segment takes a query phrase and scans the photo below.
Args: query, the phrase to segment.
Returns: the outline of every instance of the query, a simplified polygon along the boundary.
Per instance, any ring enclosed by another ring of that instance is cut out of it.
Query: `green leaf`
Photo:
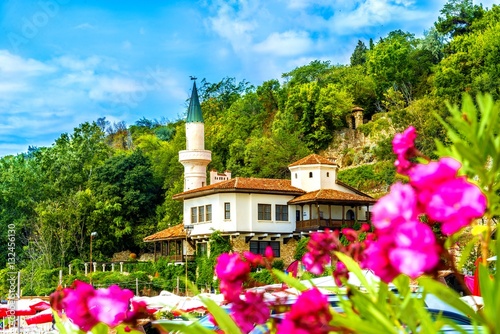
[[[459,295],[455,291],[444,285],[428,277],[423,277],[419,279],[419,283],[424,289],[426,293],[430,293],[434,295],[446,303],[455,308],[470,318],[480,323],[484,323],[484,318],[480,314],[475,312],[471,307],[461,300]]]
[[[241,334],[241,331],[234,321],[226,311],[221,307],[215,303],[212,299],[205,297],[199,297],[206,306],[208,310],[213,316],[216,320],[221,330],[222,330],[226,333],[237,334]]]
[[[472,238],[466,245],[462,251],[461,250],[461,254],[459,262],[457,264],[457,270],[461,271],[464,265],[468,259],[471,253],[471,252],[478,241],[478,239],[476,238]]]
[[[272,269],[273,274],[277,276],[279,280],[280,280],[286,284],[290,287],[296,288],[299,291],[304,291],[309,289],[307,286],[302,283],[297,279],[284,273],[283,271],[276,269]]]
[[[94,334],[107,334],[109,331],[109,327],[105,324],[100,322],[92,328],[90,332]]]
[[[351,258],[344,254],[339,252],[334,253],[342,263],[343,262],[348,270],[350,272],[354,274],[360,280],[361,284],[372,296],[376,296],[376,292],[375,287],[368,283],[368,282],[361,269],[357,263]]]

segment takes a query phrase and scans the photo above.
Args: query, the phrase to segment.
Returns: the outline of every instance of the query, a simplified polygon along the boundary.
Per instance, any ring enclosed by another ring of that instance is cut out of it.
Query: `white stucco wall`
[[[251,193],[219,193],[198,198],[188,199],[184,200],[184,222],[191,224],[191,208],[212,204],[212,221],[208,222],[196,222],[190,235],[211,234],[215,229],[223,232],[255,232],[278,233],[292,233],[295,229],[295,211],[288,205],[288,211],[289,221],[275,221],[275,216],[276,204],[285,205],[294,196],[284,195],[256,194]],[[258,204],[271,204],[271,221],[258,221]],[[224,203],[230,203],[231,209],[231,215],[230,219],[224,219]]]
[[[189,122],[185,124],[186,134],[186,150],[205,150],[204,143],[204,123],[198,122]]]
[[[337,165],[302,165],[298,166],[290,167],[291,177],[291,185],[304,190],[307,192],[323,189],[335,189],[340,190],[338,185],[336,183],[336,175]],[[310,175],[312,172],[312,178]]]

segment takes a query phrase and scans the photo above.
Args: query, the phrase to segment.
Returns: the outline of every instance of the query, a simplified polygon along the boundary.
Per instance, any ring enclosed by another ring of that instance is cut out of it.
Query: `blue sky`
[[[421,36],[437,19],[446,0],[413,1],[409,0],[234,0],[229,1],[147,0],[140,1],[120,0],[4,0],[0,5],[0,156],[26,152],[29,146],[51,146],[61,133],[70,133],[81,123],[103,117],[112,123],[123,121],[130,126],[141,118],[174,120],[183,116],[191,87],[190,74],[214,83],[225,77],[234,77],[237,81],[246,80],[256,86],[269,79],[279,79],[283,73],[317,59],[330,61],[334,64],[346,64],[359,38],[367,44],[370,37],[376,40],[394,29],[401,29]],[[481,1],[487,8],[496,1]]]

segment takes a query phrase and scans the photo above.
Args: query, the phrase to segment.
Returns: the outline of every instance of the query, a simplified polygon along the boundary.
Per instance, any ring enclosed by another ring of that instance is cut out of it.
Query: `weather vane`
[[[190,76],[191,81],[192,80],[196,80],[197,78],[194,76]]]

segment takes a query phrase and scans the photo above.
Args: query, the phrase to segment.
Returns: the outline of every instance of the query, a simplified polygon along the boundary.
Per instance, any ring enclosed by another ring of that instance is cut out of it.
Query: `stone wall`
[[[279,259],[283,260],[285,268],[294,261],[294,257],[298,241],[291,237],[285,245],[282,240],[277,239],[276,241],[280,241],[280,255]],[[249,251],[249,243],[245,243],[245,236],[231,237],[231,243],[234,251],[237,252]]]

